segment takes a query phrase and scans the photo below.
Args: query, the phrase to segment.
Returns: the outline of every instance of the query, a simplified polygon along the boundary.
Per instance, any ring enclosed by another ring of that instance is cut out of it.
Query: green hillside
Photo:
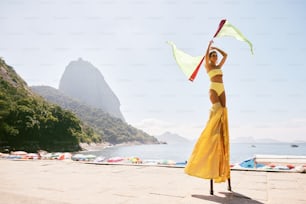
[[[96,136],[93,130],[87,126],[83,125],[79,119],[71,112],[63,109],[59,106],[48,103],[41,97],[33,93],[29,88],[24,80],[15,72],[13,68],[9,66],[0,57],[0,151],[7,148],[10,150],[15,150],[36,151],[40,149],[51,151],[73,151],[80,150],[79,142],[99,142],[101,138]]]
[[[108,142],[114,144],[129,142],[136,142],[144,144],[153,143],[158,143],[158,141],[155,137],[151,136],[144,132],[140,130],[135,128],[118,118],[113,117],[106,113],[100,109],[93,108],[80,102],[65,95],[58,90],[51,87],[45,86],[35,86],[30,88],[36,93],[42,96],[47,100],[60,106],[65,109],[69,110],[76,114],[82,121],[94,129],[100,136],[104,142]]]

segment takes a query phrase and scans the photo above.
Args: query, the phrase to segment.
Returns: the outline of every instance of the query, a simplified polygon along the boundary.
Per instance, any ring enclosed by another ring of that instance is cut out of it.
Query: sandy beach
[[[188,204],[207,203],[249,203],[254,204],[267,203],[276,204],[287,203],[302,204],[306,203],[306,174],[296,173],[255,172],[251,171],[232,171],[231,176],[233,192],[227,192],[227,183],[214,184],[215,195],[209,195],[209,181],[188,176],[184,173],[182,168],[149,167],[143,166],[105,165],[98,165],[88,164],[70,161],[43,160],[31,161],[22,161],[0,160],[0,203],[17,204],[69,204],[124,203],[128,204],[141,203],[154,203],[158,204],[163,203],[184,203]]]

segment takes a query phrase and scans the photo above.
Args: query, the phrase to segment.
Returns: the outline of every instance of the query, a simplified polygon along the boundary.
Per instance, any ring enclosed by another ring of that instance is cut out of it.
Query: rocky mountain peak
[[[89,62],[82,59],[83,58],[78,58],[78,60],[70,62],[66,68],[61,78],[59,86],[59,90],[66,94],[66,95],[79,100],[82,102],[95,108],[99,108],[113,116],[125,120],[120,110],[120,102],[119,100],[105,80],[101,72]]]

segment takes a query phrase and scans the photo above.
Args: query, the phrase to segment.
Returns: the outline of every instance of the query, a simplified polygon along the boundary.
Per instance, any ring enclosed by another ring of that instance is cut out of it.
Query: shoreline
[[[159,143],[142,143],[135,141],[131,142],[127,142],[123,143],[113,144],[107,142],[101,143],[89,143],[91,144],[84,143],[80,143],[80,147],[83,149],[79,151],[93,151],[105,148],[117,147],[128,146],[148,145],[159,145]]]
[[[189,155],[189,153],[192,149],[192,144],[181,144],[183,145],[174,144],[160,145],[144,144],[132,142],[113,145],[106,143],[100,143],[82,144],[83,150],[75,152],[50,152],[28,153],[20,151],[21,152],[11,152],[11,154],[0,154],[0,158],[9,159],[31,159],[60,160],[71,159],[75,161],[105,163],[124,163],[122,164],[139,163],[157,165],[166,165],[181,166],[185,165]],[[280,149],[295,150],[297,154],[279,155],[280,151],[273,152],[262,155],[256,152],[266,152],[266,146],[256,146],[256,148],[249,146],[247,142],[247,145],[239,146],[239,145],[232,149],[231,154],[231,160],[230,164],[232,169],[252,170],[254,168],[270,171],[278,171],[280,170],[300,172],[306,171],[306,154],[301,154],[301,150],[305,150],[306,146],[301,146],[298,148],[285,147]],[[247,153],[245,157],[237,155],[237,151],[240,147],[240,152]],[[256,162],[254,159],[256,156]]]

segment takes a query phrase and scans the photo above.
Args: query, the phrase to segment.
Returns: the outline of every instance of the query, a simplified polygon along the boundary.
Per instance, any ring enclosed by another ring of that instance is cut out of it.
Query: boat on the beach
[[[97,158],[96,157],[95,155],[91,155],[90,153],[90,155],[80,154],[76,154],[74,155],[70,158],[74,161],[92,161]]]
[[[279,171],[301,172],[305,172],[306,170],[306,156],[284,155],[255,155],[255,156],[244,161],[238,164],[234,165],[232,169],[239,169],[258,170]]]

